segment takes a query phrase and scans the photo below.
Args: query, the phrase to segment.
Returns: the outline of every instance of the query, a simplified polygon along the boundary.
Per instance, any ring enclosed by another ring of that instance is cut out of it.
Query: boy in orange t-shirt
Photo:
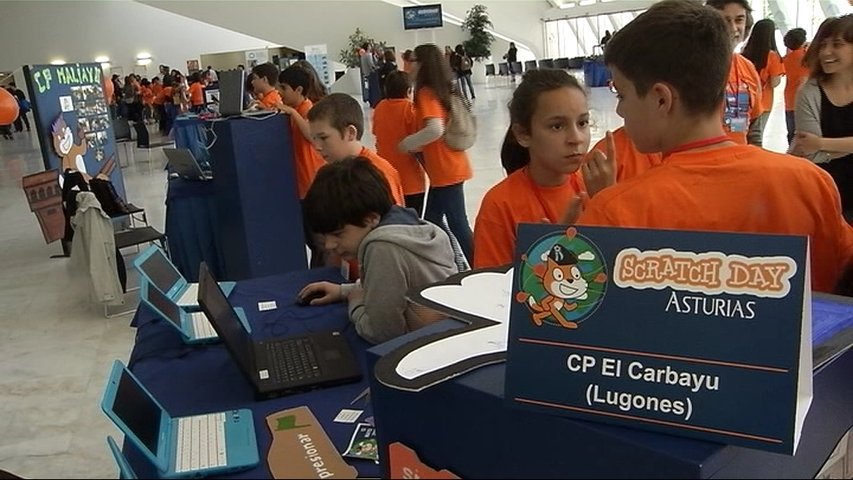
[[[189,91],[191,110],[195,113],[200,113],[204,106],[204,87],[201,81],[199,73],[196,72],[190,75],[189,79],[191,83],[189,86]]]
[[[625,130],[640,152],[663,151],[663,163],[640,176],[604,189],[589,201],[580,217],[568,214],[563,220],[584,225],[796,235],[809,236],[812,289],[824,292],[832,292],[853,250],[853,230],[841,216],[839,194],[830,176],[813,164],[791,156],[769,152],[753,146],[737,146],[726,136],[718,120],[719,107],[730,62],[729,32],[720,16],[686,0],[658,2],[614,35],[604,56],[620,96],[617,112],[625,119]]]
[[[399,174],[395,168],[386,160],[362,145],[361,141],[364,131],[363,113],[361,107],[355,99],[349,95],[340,93],[333,93],[320,100],[308,114],[310,130],[318,152],[329,163],[337,162],[349,157],[365,157],[381,172],[388,182],[394,202],[400,206],[405,206],[404,194]]]
[[[652,153],[648,154],[639,152],[625,131],[624,127],[621,127],[612,132],[615,153],[614,155],[616,162],[616,180],[619,182],[632,178],[660,164],[662,160],[660,153]],[[593,146],[592,150],[596,150],[606,154],[607,148],[607,139],[603,138]]]
[[[290,116],[290,126],[295,168],[297,192],[300,200],[303,201],[318,171],[325,163],[323,159],[313,145],[311,141],[311,134],[307,119],[309,113],[314,104],[306,96],[311,81],[310,74],[300,67],[291,66],[280,73],[277,80],[281,101],[273,107]],[[308,226],[310,221],[303,217],[303,224],[306,242],[311,252],[311,268],[326,265],[325,254],[319,239],[315,237]]]
[[[323,159],[313,145],[311,139],[311,133],[307,118],[314,104],[305,96],[310,82],[310,77],[305,71],[298,68],[290,67],[281,72],[277,80],[281,101],[274,107],[290,116],[290,126],[294,155],[297,189],[300,200],[304,198],[317,172],[325,163]]]
[[[399,151],[398,146],[401,140],[417,130],[415,109],[411,98],[412,88],[408,73],[396,71],[389,74],[385,81],[385,98],[374,108],[373,121],[373,132],[376,138],[376,149],[379,156],[386,159],[399,173],[406,205],[421,213],[426,185],[426,175],[421,164],[412,155]]]
[[[799,87],[808,79],[809,73],[809,69],[804,65],[806,35],[806,31],[801,28],[795,28],[788,31],[784,37],[784,44],[788,48],[788,52],[783,60],[786,78],[786,82],[784,91],[785,109],[785,114],[787,130],[787,137],[789,145],[792,141],[795,133],[794,113],[796,105],[795,97]]]
[[[279,72],[278,68],[272,63],[264,63],[255,66],[252,70],[251,75],[251,85],[257,99],[257,104],[261,109],[270,110],[276,109],[278,105],[282,103],[282,97],[276,88],[278,84]]]

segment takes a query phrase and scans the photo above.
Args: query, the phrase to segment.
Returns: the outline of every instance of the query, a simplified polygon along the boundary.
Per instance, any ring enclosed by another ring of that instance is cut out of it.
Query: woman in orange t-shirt
[[[747,140],[749,144],[761,147],[763,143],[763,134],[773,103],[773,89],[781,83],[781,78],[785,71],[782,61],[777,49],[775,37],[776,30],[775,23],[769,19],[762,19],[755,24],[748,40],[743,50],[743,56],[750,60],[754,65],[759,74],[762,94],[760,99],[762,110],[761,115],[751,121],[747,136]]]
[[[788,48],[788,52],[783,60],[786,78],[786,83],[784,91],[785,109],[785,114],[787,130],[787,138],[790,146],[795,133],[795,123],[796,95],[798,88],[809,78],[809,71],[804,62],[806,51],[805,43],[807,38],[805,29],[799,28],[795,28],[788,31],[784,37],[784,44]]]
[[[463,184],[472,177],[472,170],[466,152],[450,149],[443,137],[449,115],[451,94],[456,82],[452,77],[449,65],[436,45],[427,44],[416,47],[413,55],[415,82],[415,105],[417,127],[421,129],[400,142],[400,150],[406,152],[422,152],[425,169],[430,180],[430,188],[428,192],[425,219],[439,226],[443,226],[445,218],[450,233],[455,237],[468,263],[472,262],[473,241],[471,228],[466,214]]]
[[[519,223],[559,222],[567,205],[584,190],[579,171],[590,143],[589,109],[585,92],[576,79],[562,70],[543,69],[526,72],[509,105],[511,123],[501,154],[501,160],[509,176],[489,190],[484,197],[476,220],[474,234],[474,268],[494,267],[513,263],[516,244],[516,228]]]

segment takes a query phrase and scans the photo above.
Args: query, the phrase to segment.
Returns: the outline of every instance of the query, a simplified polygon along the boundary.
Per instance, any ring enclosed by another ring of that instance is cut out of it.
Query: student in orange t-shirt
[[[465,207],[464,182],[473,176],[467,153],[449,148],[443,137],[449,115],[452,85],[456,84],[443,53],[433,43],[416,46],[413,56],[416,89],[414,95],[418,131],[404,139],[399,147],[402,152],[412,153],[422,151],[426,171],[430,180],[425,219],[441,227],[445,219],[450,232],[456,239],[468,263],[473,261],[473,238]]]
[[[189,76],[190,85],[189,86],[189,92],[191,108],[191,112],[197,113],[201,112],[204,106],[204,87],[201,81],[200,74],[197,71]]]
[[[571,199],[580,194],[583,189],[579,170],[589,147],[590,133],[588,102],[583,88],[574,77],[562,70],[545,69],[526,72],[509,105],[511,123],[502,153],[502,163],[509,172],[509,176],[490,189],[483,198],[474,228],[474,269],[512,264],[516,245],[516,228],[519,223],[558,222]]]
[[[304,216],[304,199],[318,171],[326,163],[312,144],[310,128],[307,117],[314,104],[306,96],[311,81],[310,74],[302,68],[290,66],[279,74],[276,82],[282,101],[274,107],[289,116],[294,159],[297,191],[299,198],[303,203],[303,224],[306,242],[311,252],[311,267],[325,266],[325,255],[319,239],[315,237],[308,226],[310,221]]]
[[[423,209],[424,193],[426,189],[426,174],[422,166],[412,155],[399,151],[398,146],[403,139],[417,130],[415,109],[411,97],[412,89],[409,77],[405,72],[396,71],[389,74],[385,81],[385,99],[381,101],[374,110],[373,119],[373,132],[376,138],[377,153],[394,167],[399,174],[406,206],[414,209],[420,214]]]
[[[341,93],[334,93],[325,97],[312,108],[308,115],[309,124],[315,147],[320,154],[327,162],[332,163],[351,157],[365,157],[386,177],[394,202],[400,206],[405,206],[404,199],[404,194],[399,174],[395,168],[386,160],[362,145],[361,141],[364,131],[363,112],[358,102],[352,96]]]
[[[639,152],[625,131],[624,127],[621,127],[612,132],[614,151],[614,155],[616,163],[616,181],[620,182],[641,174],[646,171],[660,164],[662,161],[661,155],[657,153],[648,154]],[[607,145],[607,139],[603,138],[592,148],[606,154]]]
[[[260,108],[266,110],[272,110],[276,109],[278,105],[282,103],[282,97],[276,88],[279,81],[279,70],[273,63],[265,63],[254,66],[250,75],[252,88],[257,99],[255,104]]]
[[[758,72],[752,62],[736,53],[731,56],[731,61],[723,104],[723,111],[722,115],[724,128],[731,140],[739,144],[747,145],[747,134],[751,121],[759,117],[762,112],[761,100],[761,82]],[[728,27],[730,42],[730,52],[734,50],[747,36],[752,26],[752,10],[747,0],[706,0],[706,6],[713,8],[722,14]]]
[[[771,19],[762,19],[755,24],[746,45],[743,50],[743,56],[751,61],[759,73],[761,84],[761,103],[762,113],[756,118],[752,119],[747,136],[748,143],[759,147],[763,146],[763,133],[773,105],[774,90],[781,82],[781,77],[785,72],[781,57],[776,46],[776,25]]]
[[[151,83],[145,78],[143,78],[140,83],[140,93],[143,105],[143,117],[146,122],[153,117],[153,105],[154,95],[151,87]]]
[[[620,96],[617,112],[625,119],[625,129],[640,152],[663,151],[663,163],[641,175],[603,190],[589,201],[579,219],[571,214],[564,217],[565,222],[591,225],[665,229],[802,235],[810,238],[812,288],[818,291],[832,292],[853,250],[853,229],[842,218],[838,192],[828,174],[809,162],[787,155],[772,153],[756,147],[735,145],[725,134],[718,120],[719,105],[730,62],[729,36],[724,23],[719,16],[688,1],[657,3],[613,35],[604,56]],[[692,42],[682,41],[689,36]]]
[[[809,71],[804,62],[806,51],[805,45],[806,39],[806,31],[801,28],[795,28],[788,31],[784,37],[784,44],[788,48],[788,52],[783,60],[786,78],[786,83],[784,91],[785,107],[785,114],[787,130],[787,137],[789,146],[794,138],[795,130],[794,114],[796,107],[796,94],[799,88],[809,78]]]

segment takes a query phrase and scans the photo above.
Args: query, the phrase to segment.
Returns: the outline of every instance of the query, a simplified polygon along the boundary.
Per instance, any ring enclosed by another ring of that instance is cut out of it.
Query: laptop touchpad
[[[324,350],[324,359],[329,361],[333,360],[337,360],[341,358],[341,353],[337,350]]]

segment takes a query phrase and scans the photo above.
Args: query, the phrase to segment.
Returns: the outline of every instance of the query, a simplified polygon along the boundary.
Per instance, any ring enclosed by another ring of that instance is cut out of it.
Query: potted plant
[[[348,37],[348,43],[347,48],[340,50],[340,62],[344,64],[349,69],[355,69],[355,71],[348,71],[344,77],[347,86],[341,90],[350,93],[359,93],[364,94],[366,91],[366,86],[360,69],[361,61],[359,53],[363,44],[367,43],[373,47],[378,47],[383,51],[386,45],[385,41],[377,42],[358,27],[355,32]]]
[[[387,42],[377,42],[372,38],[367,36],[360,28],[356,28],[355,32],[348,37],[348,47],[340,51],[340,62],[344,64],[349,68],[360,68],[360,62],[359,51],[364,43],[368,43],[372,46],[377,46],[384,50]]]
[[[475,63],[473,71],[473,78],[476,83],[482,83],[485,78],[485,68],[482,62],[491,56],[491,52],[490,48],[495,37],[486,29],[493,26],[487,12],[487,7],[481,4],[477,4],[467,11],[465,20],[460,27],[469,33],[470,38],[462,43],[466,52]]]

